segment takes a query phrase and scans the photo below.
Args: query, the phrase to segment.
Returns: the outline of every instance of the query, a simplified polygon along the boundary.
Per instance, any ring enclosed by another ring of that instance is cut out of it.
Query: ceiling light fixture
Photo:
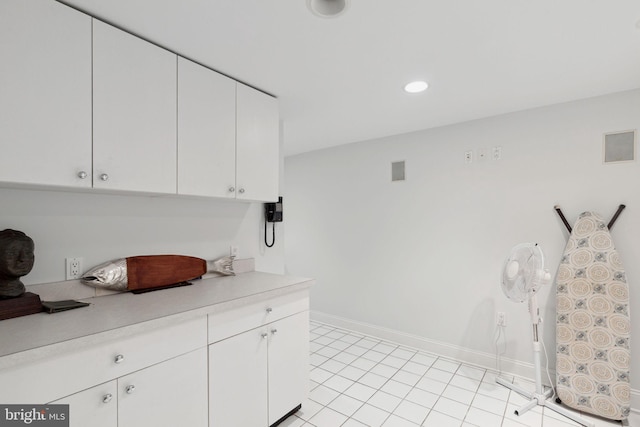
[[[409,83],[404,86],[404,90],[409,93],[419,93],[425,91],[428,87],[428,83],[424,81],[414,81]]]
[[[331,18],[336,17],[340,15],[345,11],[348,6],[349,0],[307,0],[307,5],[310,10],[316,15],[320,17],[327,18]]]

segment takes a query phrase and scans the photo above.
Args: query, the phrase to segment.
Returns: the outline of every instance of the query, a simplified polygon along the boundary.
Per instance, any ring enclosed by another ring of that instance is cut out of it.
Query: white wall
[[[0,188],[0,230],[10,228],[23,231],[36,242],[36,261],[32,272],[23,278],[25,285],[64,281],[65,257],[83,257],[85,269],[109,260],[128,256],[167,253],[190,255],[210,259],[228,255],[230,245],[239,246],[240,258],[256,258],[256,270],[283,273],[283,242],[281,236],[273,248],[265,249],[263,241],[263,204],[207,199],[78,193],[55,191],[38,191]]]
[[[494,312],[507,312],[506,358],[525,363],[532,362],[529,318],[526,305],[509,302],[500,290],[500,277],[503,261],[514,244],[531,241],[541,244],[554,276],[568,235],[552,207],[559,203],[572,224],[583,210],[598,211],[608,220],[621,202],[628,205],[612,231],[630,280],[633,315],[640,313],[640,226],[637,215],[640,210],[640,163],[602,164],[603,133],[640,128],[640,91],[633,91],[328,149],[285,158],[287,240],[285,244],[286,272],[318,279],[312,291],[311,306],[317,312],[387,329],[448,346],[464,358],[470,353],[494,357]],[[545,341],[555,367],[555,285],[539,292],[547,321],[544,326]],[[406,160],[407,181],[391,182],[390,162]],[[502,161],[478,160],[478,150],[495,146],[502,146]],[[462,162],[465,150],[474,150],[474,162],[468,165]],[[632,340],[633,354],[640,355],[640,339]],[[640,357],[633,357],[632,372],[640,372]],[[640,375],[633,377],[633,389],[640,389]]]

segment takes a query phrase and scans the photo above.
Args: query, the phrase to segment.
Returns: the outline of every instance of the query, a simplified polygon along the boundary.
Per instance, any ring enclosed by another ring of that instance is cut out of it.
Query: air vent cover
[[[635,160],[635,147],[636,133],[635,129],[630,131],[608,133],[604,135],[604,150],[603,148],[604,163],[609,163],[631,161]]]
[[[396,162],[392,162],[391,165],[391,169],[392,181],[404,181],[405,179],[405,161],[400,161]]]

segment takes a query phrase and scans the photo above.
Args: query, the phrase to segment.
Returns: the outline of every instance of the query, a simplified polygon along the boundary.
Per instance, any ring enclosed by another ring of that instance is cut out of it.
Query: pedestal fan
[[[533,328],[533,346],[535,377],[535,392],[530,392],[517,385],[508,382],[500,378],[496,378],[496,382],[530,399],[530,401],[514,412],[517,416],[521,415],[538,405],[547,407],[587,427],[594,427],[594,425],[570,411],[548,400],[553,391],[550,387],[546,391],[542,385],[541,372],[541,339],[538,326],[542,321],[539,314],[539,309],[536,295],[539,287],[550,282],[550,273],[545,269],[543,252],[537,243],[522,243],[513,247],[509,256],[505,262],[502,275],[502,289],[506,296],[511,300],[519,303],[528,301],[530,315]]]

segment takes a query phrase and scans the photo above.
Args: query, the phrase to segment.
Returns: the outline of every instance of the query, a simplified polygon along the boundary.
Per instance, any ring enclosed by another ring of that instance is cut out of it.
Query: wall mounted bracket
[[[607,226],[609,230],[612,228],[621,213],[626,207],[624,204],[620,204],[617,210],[609,222]],[[572,232],[572,228],[568,222],[561,209],[559,205],[553,207],[558,214],[570,234]]]

